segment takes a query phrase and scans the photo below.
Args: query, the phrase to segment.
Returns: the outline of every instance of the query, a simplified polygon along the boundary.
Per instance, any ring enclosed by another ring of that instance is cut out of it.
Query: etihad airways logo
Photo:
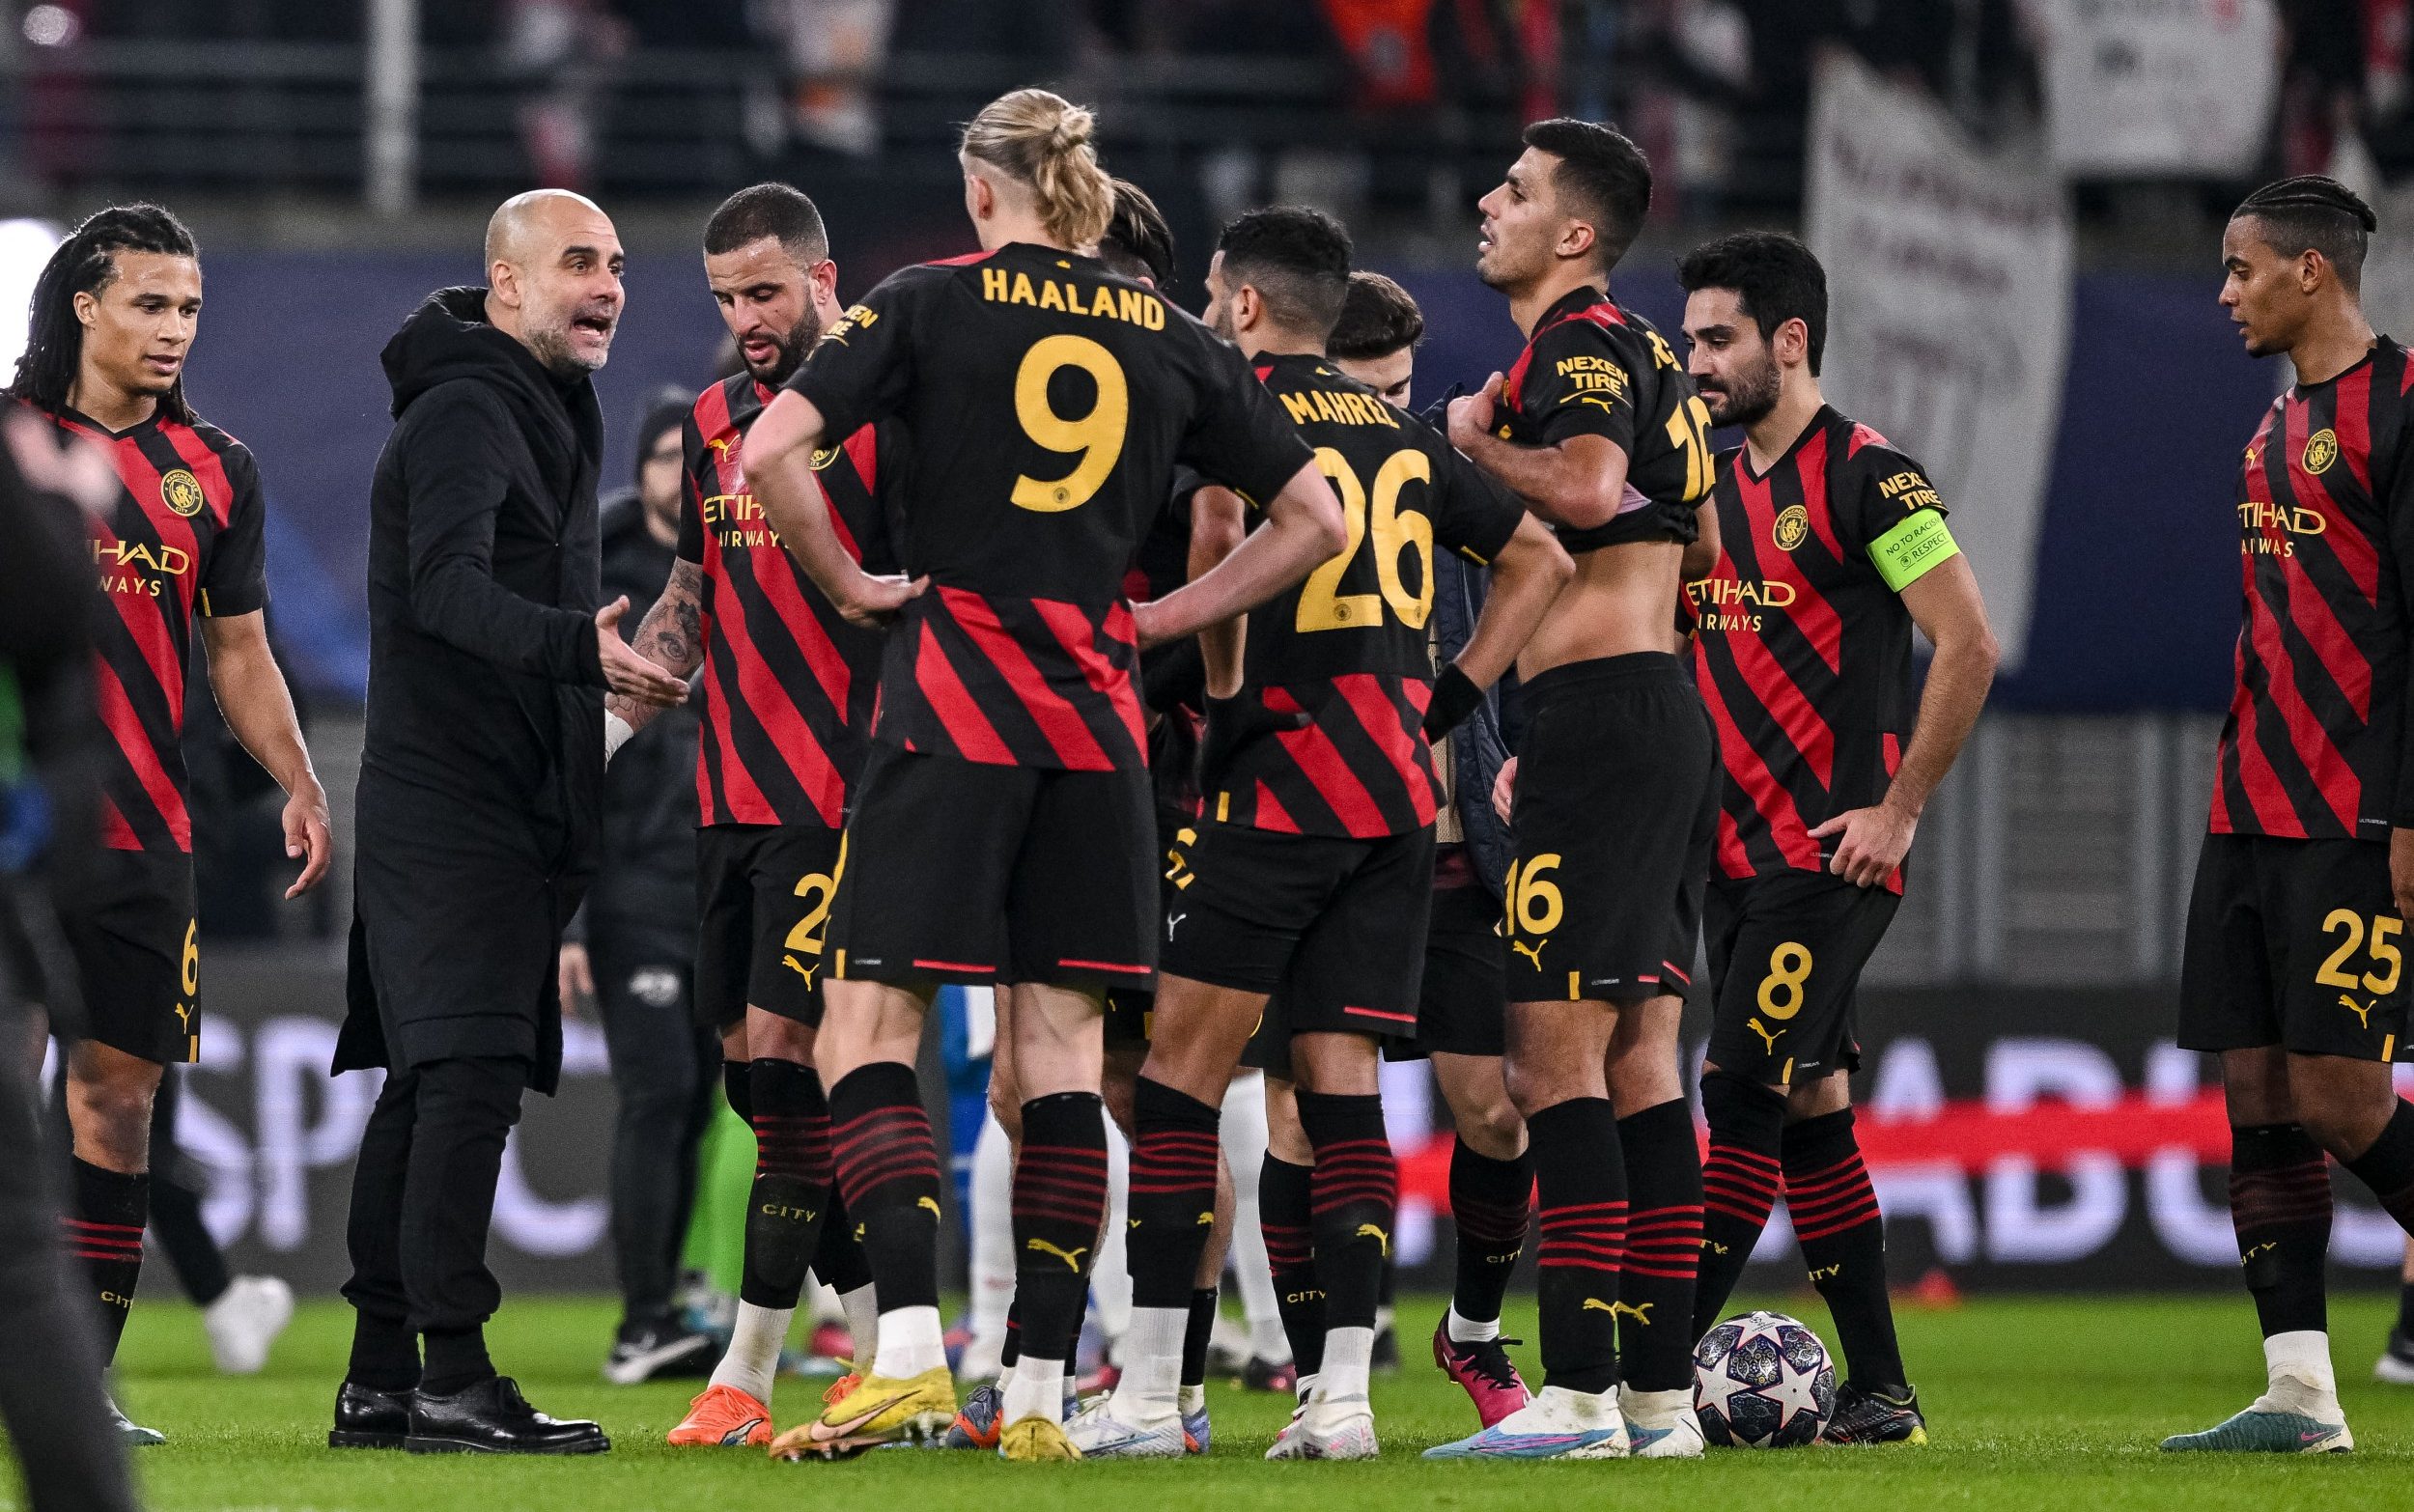
[[[160,598],[169,579],[184,576],[193,569],[191,553],[166,544],[151,545],[136,541],[94,542],[93,546],[95,560],[101,570],[98,585],[103,593]]]
[[[2267,501],[2245,501],[2236,506],[2242,532],[2241,554],[2292,557],[2296,539],[2323,535],[2327,528],[2327,519],[2319,511],[2302,507],[2283,507]]]
[[[1702,630],[1757,633],[1764,628],[1760,610],[1790,609],[1799,598],[1795,585],[1782,581],[1753,580],[1722,575],[1698,580],[1688,585],[1688,593]]]

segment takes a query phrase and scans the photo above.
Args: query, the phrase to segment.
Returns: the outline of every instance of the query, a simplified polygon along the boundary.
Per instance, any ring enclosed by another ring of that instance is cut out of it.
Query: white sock
[[[879,1318],[875,1287],[867,1283],[839,1297],[851,1338],[855,1364],[858,1370],[874,1352],[878,1341]]]
[[[1230,1085],[1221,1106],[1220,1138],[1236,1195],[1234,1224],[1228,1261],[1249,1328],[1251,1355],[1275,1363],[1289,1361],[1292,1353],[1282,1324],[1260,1221],[1259,1188],[1268,1135],[1261,1075],[1237,1078]]]
[[[1188,1308],[1134,1307],[1124,1340],[1123,1374],[1113,1393],[1113,1414],[1124,1422],[1137,1424],[1158,1422],[1178,1413],[1182,1354],[1188,1323]]]
[[[1325,1404],[1331,1404],[1341,1416],[1365,1412],[1369,1391],[1374,1332],[1369,1327],[1329,1329],[1326,1337],[1326,1349],[1310,1412]]]
[[[1005,1386],[1000,1421],[1007,1426],[1030,1416],[1061,1424],[1067,1363],[1061,1360],[1040,1360],[1025,1355],[1019,1360],[1009,1384]]]
[[[1109,1215],[1089,1272],[1089,1292],[1103,1347],[1102,1358],[1119,1364],[1123,1358],[1116,1346],[1131,1325],[1133,1309],[1133,1284],[1125,1244],[1128,1181],[1128,1147],[1118,1127],[1107,1120]]]
[[[1616,1394],[1621,1414],[1629,1421],[1652,1427],[1664,1426],[1674,1421],[1678,1414],[1692,1409],[1694,1392],[1688,1387],[1658,1391],[1639,1391],[1621,1384]]]
[[[974,1342],[967,1350],[968,1371],[976,1375],[996,1370],[1007,1334],[1007,1321],[1015,1291],[1015,1253],[1011,1218],[1012,1150],[1008,1136],[993,1115],[986,1118],[976,1142],[969,1194],[970,1303]]]
[[[1594,1393],[1580,1393],[1565,1387],[1546,1386],[1525,1411],[1556,1426],[1585,1429],[1612,1428],[1622,1421],[1616,1389]]]
[[[2321,1330],[2298,1330],[2273,1334],[2263,1340],[2267,1365],[2268,1388],[2260,1401],[2276,1409],[2332,1420],[2340,1415],[2327,1334]]]
[[[1203,1384],[1179,1386],[1177,1396],[1178,1411],[1185,1417],[1204,1410],[1206,1403],[1205,1387]]]
[[[729,1347],[712,1374],[710,1385],[730,1386],[747,1393],[768,1406],[771,1402],[779,1358],[791,1326],[794,1308],[765,1308],[741,1301]]]
[[[906,1306],[880,1314],[877,1331],[878,1342],[872,1373],[892,1380],[909,1379],[946,1365],[943,1330],[939,1309],[934,1306]]]
[[[1452,1305],[1446,1315],[1447,1337],[1454,1342],[1469,1343],[1494,1340],[1500,1337],[1501,1331],[1498,1319],[1480,1322],[1464,1318]]]

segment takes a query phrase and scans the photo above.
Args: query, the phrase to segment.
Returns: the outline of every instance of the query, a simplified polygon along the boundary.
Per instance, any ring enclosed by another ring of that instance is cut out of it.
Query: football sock
[[[1118,1417],[1130,1422],[1157,1422],[1177,1410],[1178,1388],[1187,1379],[1186,1340],[1189,1324],[1188,1309],[1136,1307],[1126,1340],[1127,1346],[1123,1374],[1112,1394]]]
[[[1014,1246],[1011,1218],[1012,1152],[1009,1138],[995,1117],[985,1117],[974,1145],[966,1226],[968,1230],[970,1308],[974,1338],[968,1352],[968,1367],[975,1376],[1009,1363],[1007,1325],[1014,1294]]]
[[[1699,1155],[1689,1104],[1680,1097],[1619,1119],[1618,1134],[1630,1197],[1624,1263],[1619,1281],[1619,1353],[1621,1377],[1638,1392],[1661,1392],[1689,1388],[1694,1379],[1692,1324],[1696,1274],[1701,1248],[1703,1199]]]
[[[1286,1358],[1289,1351],[1277,1305],[1262,1226],[1259,1187],[1267,1145],[1267,1126],[1261,1079],[1254,1077],[1237,1078],[1223,1099],[1220,1134],[1234,1191],[1234,1218],[1228,1264],[1250,1333],[1251,1355],[1276,1361]]]
[[[2401,1283],[2399,1311],[2396,1330],[2400,1334],[2414,1339],[2414,1281]]]
[[[1019,1362],[1023,1333],[1020,1297],[1009,1303],[1005,1326],[1004,1341],[1001,1350],[1001,1372],[1011,1372]]]
[[[424,1336],[426,1365],[418,1388],[427,1395],[449,1396],[496,1374],[486,1350],[482,1327],[474,1325],[461,1330],[430,1330]]]
[[[2341,1162],[2372,1190],[2386,1212],[2410,1233],[2414,1233],[2414,1105],[2400,1098],[2382,1133],[2363,1154]]]
[[[1203,1387],[1210,1342],[1219,1311],[1219,1291],[1213,1287],[1193,1289],[1181,1349],[1180,1386]]]
[[[1386,1134],[1380,1096],[1317,1094],[1304,1089],[1298,1093],[1299,1118],[1315,1155],[1311,1178],[1311,1224],[1317,1278],[1326,1294],[1327,1330],[1375,1328],[1384,1261],[1389,1256],[1397,1204],[1396,1164]],[[1325,1374],[1333,1369],[1329,1345]]]
[[[1854,1134],[1854,1113],[1849,1107],[1791,1124],[1784,1130],[1783,1162],[1789,1213],[1810,1276],[1831,1310],[1847,1369],[1846,1382],[1864,1389],[1900,1390],[1906,1384],[1886,1280],[1884,1231],[1879,1207]]]
[[[113,1360],[137,1286],[143,1258],[143,1233],[148,1220],[150,1176],[146,1173],[127,1174],[112,1171],[76,1158],[71,1160],[71,1203],[60,1219],[62,1237],[70,1255],[81,1263],[98,1319],[103,1364]]]
[[[1017,1304],[1023,1324],[1023,1349],[1014,1388],[1037,1390],[1039,1378],[1054,1381],[1052,1390],[1060,1390],[1062,1374],[1081,1326],[1091,1260],[1107,1200],[1108,1162],[1103,1104],[1097,1093],[1070,1092],[1035,1098],[1023,1104],[1024,1137],[1014,1175],[1012,1201],[1016,1257]],[[1050,1399],[1046,1415],[1054,1420],[1060,1411],[1060,1401]]]
[[[2324,1270],[2332,1226],[2332,1192],[2325,1154],[2298,1123],[2233,1127],[2230,1203],[2246,1283],[2253,1297],[2264,1336],[2326,1330],[2326,1290]]]
[[[724,1096],[729,1106],[741,1118],[751,1125],[752,1109],[750,1082],[752,1063],[724,1059],[722,1063]]]
[[[1134,1101],[1136,1134],[1131,1151],[1126,1244],[1136,1307],[1173,1308],[1189,1306],[1200,1255],[1211,1232],[1217,1171],[1221,1158],[1218,1109],[1144,1076],[1137,1079]]]
[[[1323,1359],[1309,1402],[1310,1414],[1331,1419],[1347,1418],[1369,1411],[1369,1388],[1375,1330],[1370,1326],[1330,1327],[1325,1337]]]
[[[1768,1221],[1781,1186],[1785,1098],[1773,1089],[1723,1070],[1708,1073],[1701,1078],[1701,1100],[1709,1130],[1709,1145],[1701,1175],[1704,1196],[1703,1239],[1695,1294],[1692,1331],[1698,1339],[1719,1321]]]
[[[1291,1163],[1269,1152],[1262,1161],[1260,1190],[1261,1221],[1281,1322],[1298,1376],[1316,1375],[1323,1359],[1326,1326],[1326,1295],[1318,1280],[1314,1258],[1311,1195],[1312,1167]]]
[[[760,1057],[751,1062],[749,1085],[758,1156],[744,1228],[740,1302],[764,1309],[792,1311],[798,1303],[810,1262],[814,1258],[832,1180],[828,1107],[814,1070],[786,1060]]]
[[[829,1089],[834,1162],[845,1203],[860,1231],[864,1256],[875,1279],[882,1314],[874,1372],[884,1376],[914,1375],[944,1363],[943,1334],[939,1326],[936,1250],[941,1217],[940,1166],[914,1072],[904,1063],[884,1061],[860,1066]]]
[[[1566,1100],[1529,1117],[1528,1128],[1537,1181],[1540,1239],[1537,1260],[1541,1357],[1548,1385],[1585,1395],[1610,1391],[1619,1380],[1615,1331],[1627,1221],[1626,1177],[1614,1106],[1606,1097]]]
[[[2263,1340],[2267,1368],[2267,1390],[2254,1405],[2270,1410],[2299,1414],[2328,1422],[2339,1416],[2336,1384],[2326,1332],[2314,1330],[2272,1334]]]
[[[833,1183],[827,1198],[827,1212],[819,1226],[811,1270],[821,1282],[839,1295],[843,1307],[849,1295],[870,1288],[872,1279],[868,1263],[854,1231],[855,1223]]]
[[[849,1362],[858,1371],[862,1370],[872,1356],[878,1333],[877,1289],[868,1282],[838,1294],[850,1335],[853,1358]]]
[[[728,1347],[711,1374],[710,1385],[732,1386],[768,1405],[772,1398],[779,1358],[792,1324],[794,1307],[774,1307],[740,1301]]]
[[[1470,1323],[1495,1325],[1489,1336],[1498,1336],[1497,1320],[1530,1225],[1533,1180],[1530,1157],[1523,1154],[1507,1162],[1488,1158],[1459,1139],[1454,1141],[1448,1176],[1448,1200],[1456,1234],[1452,1318]]]

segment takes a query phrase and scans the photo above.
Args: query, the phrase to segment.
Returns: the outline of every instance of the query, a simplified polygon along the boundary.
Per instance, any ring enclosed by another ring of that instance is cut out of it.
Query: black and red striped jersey
[[[2234,653],[2235,686],[2220,742],[2210,819],[2212,832],[2300,838],[2386,839],[2393,826],[2414,824],[2414,775],[2405,771],[2401,726],[2407,706],[2409,608],[2403,560],[2414,548],[2413,365],[2405,349],[2383,336],[2364,359],[2326,382],[2295,385],[2274,401],[2245,450],[2235,505],[2240,534],[2243,623]]]
[[[700,394],[685,428],[686,474],[679,554],[703,568],[704,653],[697,772],[700,823],[841,827],[851,785],[863,764],[877,693],[883,633],[848,623],[780,544],[744,479],[743,436],[774,392],[742,372]],[[903,492],[904,448],[896,426],[866,426],[811,458],[840,540],[867,572],[895,572],[891,523]]]
[[[1521,505],[1431,429],[1314,355],[1267,355],[1254,369],[1307,442],[1343,506],[1348,545],[1300,584],[1250,612],[1246,626],[1242,690],[1232,699],[1213,702],[1201,776],[1206,819],[1274,831],[1365,838],[1411,832],[1434,822],[1440,789],[1421,723],[1435,676],[1426,629],[1435,602],[1434,552],[1446,548],[1484,565],[1509,541],[1525,516]]]
[[[1146,760],[1134,624],[1122,591],[1137,545],[1165,504],[1176,462],[1193,462],[1255,497],[1270,497],[1310,462],[1305,448],[1234,350],[1151,290],[1080,255],[1019,243],[893,273],[830,330],[789,384],[816,406],[832,434],[894,414],[908,423],[915,485],[899,546],[904,569],[932,582],[891,628],[884,663],[876,741],[984,763],[1085,770],[1138,769]]]
[[[121,433],[71,410],[51,414],[36,409],[60,429],[102,450],[113,463],[122,487],[113,515],[90,521],[98,583],[111,610],[96,621],[96,695],[109,740],[102,784],[101,839],[112,850],[189,853],[193,846],[186,773],[181,748],[194,615],[239,616],[266,608],[265,509],[257,468],[249,450],[213,425],[182,423],[158,415]]]
[[[1592,527],[1554,526],[1558,539],[1573,554],[1636,541],[1693,542],[1698,530],[1694,509],[1713,485],[1713,459],[1707,436],[1709,417],[1683,364],[1647,319],[1622,308],[1598,289],[1587,287],[1571,292],[1544,313],[1505,378],[1496,417],[1496,434],[1521,446],[1555,446],[1578,434],[1599,435],[1616,445],[1629,459],[1623,500],[1614,518]]]
[[[1716,843],[1718,871],[1732,879],[1826,870],[1835,845],[1809,832],[1837,814],[1878,803],[1886,794],[1918,712],[1910,616],[1899,596],[1903,588],[1958,552],[1943,520],[1945,507],[1923,468],[1870,429],[1827,406],[1765,474],[1755,474],[1744,449],[1721,455],[1714,493],[1722,551],[1711,574],[1688,585],[1697,684],[1717,730],[1726,775]],[[1901,891],[1900,871],[1888,883]]]

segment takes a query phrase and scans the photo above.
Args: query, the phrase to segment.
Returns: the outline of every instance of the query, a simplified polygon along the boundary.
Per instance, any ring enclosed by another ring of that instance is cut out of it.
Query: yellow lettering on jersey
[[[1101,286],[1093,291],[1093,304],[1089,312],[1093,317],[1117,319],[1119,308],[1116,290],[1105,286]]]
[[[986,266],[981,269],[982,295],[985,300],[1003,302],[1008,298],[1008,282],[1004,269]]]
[[[1066,310],[1066,304],[1059,285],[1053,281],[1042,279],[1040,286],[1039,306],[1044,309]]]
[[[1295,425],[1305,425],[1315,418],[1312,402],[1304,394],[1282,393],[1277,396]]]
[[[1033,289],[1031,281],[1027,274],[1019,271],[1015,274],[1012,292],[1009,302],[1014,303],[1038,305],[1039,300]]]
[[[1907,511],[1927,507],[1942,508],[1942,498],[1924,477],[1916,470],[1905,469],[1880,482],[1879,489],[1882,498],[1901,503]]]
[[[1688,592],[1697,609],[1747,605],[1757,608],[1788,608],[1797,601],[1794,585],[1781,581],[1752,581],[1723,576],[1697,580],[1688,586]]]

